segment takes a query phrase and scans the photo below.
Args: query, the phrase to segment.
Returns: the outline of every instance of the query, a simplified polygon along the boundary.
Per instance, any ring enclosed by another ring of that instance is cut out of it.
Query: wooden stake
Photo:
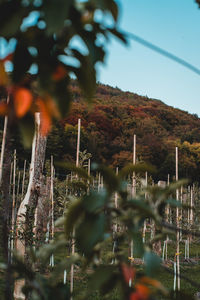
[[[90,177],[91,166],[91,162],[89,158],[88,160],[88,176]],[[88,183],[87,194],[89,194],[90,190],[90,181],[88,178],[87,185]]]
[[[133,142],[133,165],[137,164],[136,163],[136,136],[134,133]],[[132,183],[132,196],[135,197],[136,195],[136,183],[135,172],[133,172]],[[131,254],[130,252],[131,262],[133,258],[133,240],[131,240],[130,250]]]
[[[13,161],[10,166],[10,174],[9,187],[9,196],[11,194],[12,190],[12,180],[13,166]]]
[[[51,154],[51,182],[50,191],[51,207],[52,212],[51,217],[51,221],[52,225],[51,223],[52,229],[52,239],[54,239],[54,196],[53,191],[54,187],[53,189],[54,177],[54,170],[53,161],[53,157]]]
[[[11,233],[12,237],[11,238],[11,251],[15,250],[14,249],[14,239],[15,233],[14,235],[15,221],[15,201],[16,203],[15,194],[15,187],[16,171],[16,148],[14,151],[13,171],[13,183],[12,200],[12,218]]]
[[[136,163],[136,136],[134,133],[133,142],[133,165],[137,164]],[[135,197],[136,193],[136,183],[135,172],[133,172],[132,183],[132,196]]]
[[[22,183],[22,198],[23,200],[24,190],[25,181],[26,171],[26,159],[24,162],[23,176]]]
[[[146,228],[146,219],[144,220],[143,233],[143,243],[145,243]],[[148,172],[145,172],[145,188],[147,188],[148,184]],[[147,193],[145,190],[145,200],[147,197]]]
[[[77,144],[76,161],[76,167],[79,167],[79,160],[80,144],[80,137],[81,123],[81,119],[78,119],[78,129]],[[70,290],[71,294],[73,293],[74,277],[74,264],[71,265],[70,278]],[[74,238],[75,232],[73,228],[72,245],[72,255],[74,255],[75,251],[75,240]],[[70,300],[71,298],[71,300],[74,298],[71,296]]]
[[[2,181],[3,166],[4,154],[5,150],[6,136],[7,132],[8,120],[8,116],[6,115],[4,119],[4,127],[2,141],[1,151],[0,162],[0,186]],[[9,95],[7,98],[7,104],[9,101]]]
[[[179,291],[180,289],[180,250],[179,241],[180,233],[181,232],[177,231],[176,240],[176,258],[177,278],[177,287]],[[178,147],[176,147],[176,181],[178,181]],[[179,209],[177,206],[176,211],[176,223],[177,229],[179,226]],[[179,191],[180,190],[176,189],[176,200],[179,201]]]
[[[79,167],[79,159],[80,145],[80,137],[81,123],[81,119],[78,119],[78,131],[77,140],[77,144],[76,159],[76,167]]]

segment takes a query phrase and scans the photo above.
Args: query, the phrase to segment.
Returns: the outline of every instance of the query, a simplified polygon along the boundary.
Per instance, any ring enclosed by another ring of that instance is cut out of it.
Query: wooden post
[[[137,164],[136,163],[136,136],[134,133],[133,142],[133,165]],[[132,183],[132,196],[135,197],[136,195],[136,183],[135,172],[133,172]],[[130,250],[130,254],[131,260],[132,262],[133,256],[133,240],[131,240]]]
[[[79,159],[80,145],[80,137],[81,123],[81,119],[78,119],[78,131],[77,140],[77,144],[76,159],[76,167],[79,167]]]
[[[17,196],[16,194],[17,197],[17,201],[19,197],[20,181],[21,173],[19,170],[18,175],[17,188]]]
[[[177,289],[180,290],[180,250],[179,241],[180,233],[181,232],[177,231],[176,240],[176,259],[177,277]],[[178,181],[178,147],[176,147],[176,177],[176,181]],[[176,211],[176,223],[177,229],[179,226],[179,209],[177,206]],[[180,190],[176,189],[176,200],[179,201],[179,191]]]
[[[54,183],[54,170],[53,161],[53,157],[51,154],[51,161],[50,170],[51,174],[50,181],[50,193],[51,209],[51,237],[53,241],[54,238],[54,193],[53,195],[54,191],[53,185]],[[50,258],[50,266],[53,267],[54,267],[54,256],[52,253],[52,256]]]
[[[143,233],[143,243],[145,243],[146,228],[146,219],[144,220]],[[148,172],[145,172],[145,188],[147,188],[148,184]],[[147,193],[145,190],[145,200],[147,197]]]
[[[9,196],[11,194],[12,190],[12,180],[13,166],[13,162],[11,162],[10,167],[10,172],[9,185]]]
[[[134,133],[133,142],[133,165],[137,164],[136,163],[136,136]],[[132,183],[132,196],[135,197],[136,193],[136,183],[135,172],[133,172]]]
[[[88,160],[88,175],[90,178],[91,166],[91,162],[89,158]],[[87,185],[88,183],[87,194],[89,194],[90,190],[90,181],[88,178]]]
[[[78,119],[78,130],[77,143],[76,160],[76,167],[79,167],[79,160],[80,144],[80,137],[81,123],[81,119]],[[73,293],[74,277],[74,264],[71,265],[70,278],[70,290],[71,294]],[[72,246],[72,255],[74,255],[75,251],[75,240],[74,238],[75,232],[73,229]],[[74,298],[71,295],[71,300]]]
[[[113,254],[114,254],[116,249],[117,243],[117,238],[116,240],[117,236],[118,226],[117,219],[115,224],[113,224]],[[118,207],[118,196],[117,192],[115,192],[114,197],[114,205],[117,210]],[[118,166],[116,169],[116,175],[118,175]],[[114,259],[113,258],[111,264],[115,263],[114,262]]]
[[[182,225],[183,213],[182,206],[180,210],[180,215],[179,220],[180,218],[180,224],[179,224],[181,229],[180,232],[180,241],[182,241]],[[183,203],[183,185],[182,187],[181,185],[180,196],[181,206]]]
[[[98,176],[98,193],[100,191],[101,183],[101,175],[99,171]]]
[[[190,194],[190,208],[191,206],[190,211],[190,224],[192,227],[193,223],[193,208],[194,204],[193,193],[193,188],[191,185]]]
[[[8,116],[6,115],[4,119],[4,127],[2,141],[1,151],[0,162],[0,186],[2,181],[3,166],[4,156],[5,148],[6,138],[8,123]],[[9,101],[9,95],[7,98],[7,104]]]
[[[13,183],[12,200],[12,216],[11,233],[11,252],[14,250],[14,239],[15,233],[14,235],[15,223],[15,206],[16,202],[15,191],[16,172],[16,148],[14,151],[13,169]],[[12,253],[11,253],[11,257],[12,257]]]
[[[26,171],[26,159],[24,162],[23,176],[22,183],[22,198],[23,200],[24,190],[25,179]]]

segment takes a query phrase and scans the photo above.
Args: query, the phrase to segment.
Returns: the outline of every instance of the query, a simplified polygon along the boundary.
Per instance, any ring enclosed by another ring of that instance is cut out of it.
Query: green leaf
[[[41,259],[42,263],[44,263],[48,261],[51,255],[60,249],[65,249],[67,244],[66,240],[64,239],[63,239],[55,242],[53,242],[47,245],[42,246],[37,253],[36,252],[37,257]]]
[[[66,237],[68,239],[73,230],[75,224],[80,217],[82,215],[83,211],[82,201],[78,199],[79,200],[74,200],[70,205],[66,213],[65,218],[65,223],[64,225]]]
[[[83,205],[86,211],[90,213],[95,213],[98,209],[102,209],[105,205],[107,201],[107,193],[105,191],[98,193],[92,190],[90,194],[83,197]]]
[[[55,162],[56,166],[62,167],[64,169],[69,170],[73,172],[78,175],[78,177],[88,180],[90,179],[90,175],[89,177],[88,174],[86,170],[80,167],[76,167],[75,165],[71,163],[61,162]]]
[[[169,198],[171,199],[167,199],[166,202],[168,204],[171,206],[176,207],[182,207],[182,205],[181,201],[177,201],[176,199]]]
[[[118,275],[116,272],[116,267],[114,266],[104,265],[106,266],[100,266],[92,275],[89,282],[89,289],[90,291],[94,291],[99,290],[102,295],[104,295],[110,292],[115,286],[118,280]]]
[[[10,38],[14,36],[19,30],[20,26],[22,23],[23,18],[27,16],[29,12],[29,9],[21,6],[21,1],[17,0],[13,1],[5,1],[1,4],[0,5],[0,36],[2,36],[6,38]]]
[[[116,268],[115,267],[110,265],[106,266],[102,265],[103,266],[99,266],[92,275],[89,282],[89,289],[92,290],[97,290],[102,286],[108,281],[109,281],[112,276],[112,275],[115,271]]]
[[[148,171],[148,173],[155,173],[156,171],[155,167],[152,166],[152,165],[144,163],[139,163],[135,165],[131,164],[128,165],[123,168],[119,173],[119,177],[122,178],[123,178],[129,175],[129,174],[133,174],[133,172],[138,173],[146,173],[144,172]]]
[[[133,242],[133,252],[136,257],[143,257],[144,251],[144,245],[141,233],[139,232],[133,232],[132,236]]]
[[[100,172],[104,179],[104,182],[107,188],[110,192],[116,191],[118,189],[119,185],[119,180],[118,178],[112,169],[103,165],[93,164],[92,167],[92,169],[97,171]]]
[[[80,249],[86,256],[90,256],[94,249],[94,247],[98,242],[102,241],[104,236],[105,222],[105,216],[104,214],[96,215],[87,214],[83,222],[81,222],[81,223],[77,229],[76,234],[77,244]]]
[[[118,18],[118,6],[114,0],[108,0],[110,1],[105,0],[105,1],[107,4],[107,9],[109,10],[113,17],[115,21],[116,22]]]
[[[74,67],[74,72],[81,87],[83,91],[85,96],[90,100],[94,94],[96,86],[96,73],[94,67],[94,66],[91,61],[90,55],[83,55],[76,49],[71,49],[73,55],[80,63],[80,67],[76,69]]]
[[[45,1],[44,4],[43,10],[45,15],[44,14],[44,19],[47,25],[47,33],[50,34],[56,33],[62,29],[64,25],[64,21],[68,18],[69,14],[69,10],[74,1],[75,0],[47,0],[49,1]]]
[[[145,266],[145,271],[147,275],[147,276],[151,277],[155,276],[155,275],[160,268],[161,260],[162,259],[155,254],[156,253],[150,252],[146,252],[144,256]]]
[[[29,69],[33,61],[32,57],[27,47],[24,42],[25,41],[18,41],[14,55],[13,61],[14,69],[12,75],[13,81],[17,83],[18,83],[22,80],[26,73]]]

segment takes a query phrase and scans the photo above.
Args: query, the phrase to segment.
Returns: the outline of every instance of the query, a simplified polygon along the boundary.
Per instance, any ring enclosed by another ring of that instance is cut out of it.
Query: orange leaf
[[[33,97],[31,93],[28,89],[24,88],[17,88],[14,92],[14,104],[16,115],[16,116],[20,118],[24,116],[28,111],[32,103],[33,99]]]
[[[150,289],[146,286],[142,284],[139,284],[139,283],[135,285],[136,292],[140,298],[138,299],[143,300],[147,300],[149,297],[150,293]]]
[[[134,292],[130,294],[130,296],[129,300],[140,300],[140,297],[137,292]]]
[[[1,103],[0,104],[0,115],[6,115],[8,112],[8,104],[4,102],[3,102]]]
[[[141,278],[140,281],[142,283],[148,284],[160,290],[164,293],[166,293],[167,292],[163,285],[157,280],[156,280],[145,276]]]
[[[123,276],[127,284],[129,284],[129,282],[131,279],[132,281],[135,276],[135,269],[129,266],[124,263],[121,265]]]
[[[5,70],[4,64],[1,60],[0,63],[0,85],[5,86],[8,84],[8,78],[7,74]]]
[[[58,81],[62,79],[66,76],[67,73],[65,68],[63,67],[65,66],[59,65],[58,65],[55,71],[52,75],[52,79],[55,81]]]
[[[47,135],[51,128],[52,122],[51,116],[49,111],[47,107],[45,102],[41,99],[40,98],[37,100],[37,104],[39,108],[39,110],[41,114],[41,134],[45,136],[46,135]]]
[[[141,278],[140,281],[142,283],[148,284],[153,286],[157,288],[160,287],[161,283],[158,281],[154,279],[147,277],[145,277],[145,276]]]

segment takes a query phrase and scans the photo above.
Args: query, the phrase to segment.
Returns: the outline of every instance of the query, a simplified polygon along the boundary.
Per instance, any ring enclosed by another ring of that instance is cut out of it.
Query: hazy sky
[[[125,47],[116,41],[113,41],[110,46],[106,66],[100,69],[99,76],[99,80],[104,83],[119,87],[119,88],[164,101],[166,104],[186,110],[192,113],[197,113],[200,117],[200,76],[172,61],[135,42],[131,41],[129,47]],[[194,0],[121,0],[121,11],[120,26],[126,31],[131,32],[164,49],[185,60],[200,69],[200,10]]]

